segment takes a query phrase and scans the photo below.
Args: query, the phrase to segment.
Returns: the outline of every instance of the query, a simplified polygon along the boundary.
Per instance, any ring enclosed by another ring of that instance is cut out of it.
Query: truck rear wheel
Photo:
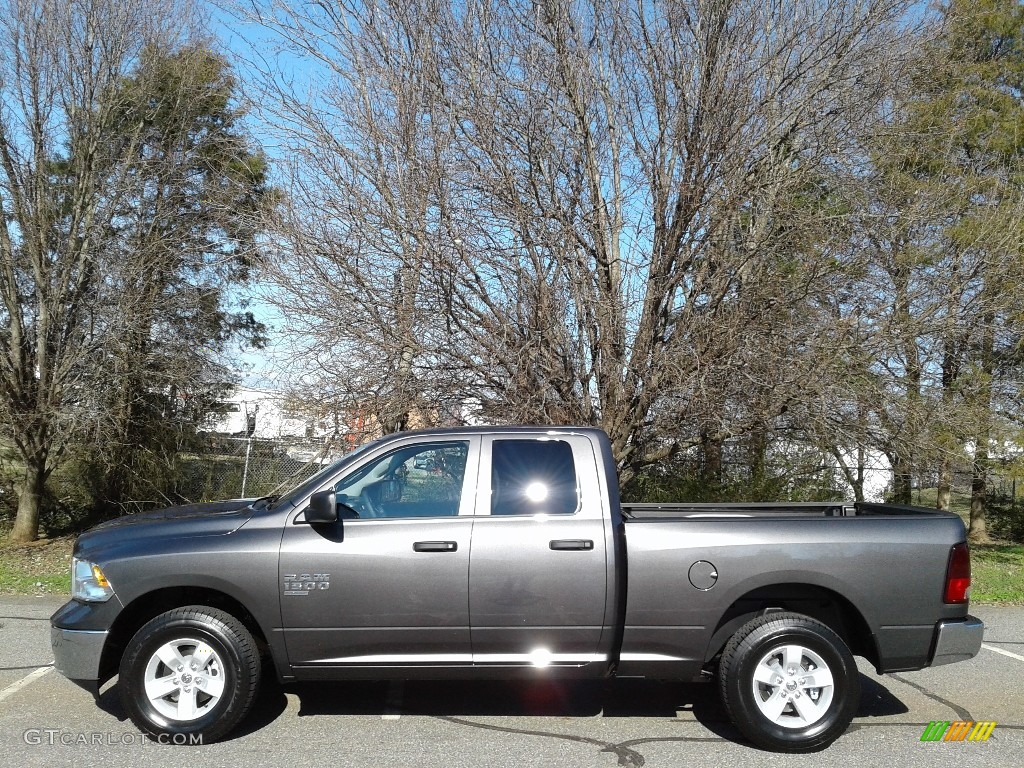
[[[135,725],[161,742],[179,744],[216,741],[237,725],[248,711],[254,699],[261,672],[260,654],[251,634],[237,619],[223,611],[205,606],[187,606],[163,613],[145,624],[129,642],[121,661],[119,673],[119,691],[122,704]]]
[[[766,749],[788,752],[811,752],[827,747],[847,729],[859,705],[860,687],[859,674],[853,656],[841,638],[827,626],[810,617],[794,613],[773,613],[750,621],[738,630],[725,646],[719,666],[719,686],[724,703],[734,724],[749,740]]]

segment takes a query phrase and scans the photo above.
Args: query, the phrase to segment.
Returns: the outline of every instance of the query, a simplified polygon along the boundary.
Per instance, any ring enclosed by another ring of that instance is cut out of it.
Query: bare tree
[[[289,290],[285,303],[329,357],[330,379],[365,384],[366,370],[400,390],[413,370],[416,386],[399,398],[471,403],[486,420],[594,423],[607,429],[627,479],[642,466],[687,447],[769,425],[794,402],[826,387],[831,345],[844,334],[826,326],[835,318],[816,300],[834,281],[833,250],[847,245],[819,193],[821,176],[875,119],[907,44],[903,2],[561,2],[523,3],[500,1],[454,8],[432,3],[342,3],[336,8],[265,3],[248,9],[287,53],[321,65],[315,89],[305,94],[266,59],[261,99],[294,151],[292,218],[281,232],[286,288],[301,274],[306,290]]]
[[[345,403],[355,422],[388,432],[431,421],[445,394],[442,375],[423,375],[439,316],[436,300],[446,287],[438,246],[449,242],[444,208],[447,150],[451,130],[437,112],[434,11],[415,4],[391,8],[392,17],[378,7],[298,10],[283,4],[253,11],[258,19],[287,35],[294,52],[320,73],[307,93],[271,63],[263,59],[266,93],[257,98],[286,151],[280,170],[288,188],[273,223],[282,257],[266,264],[267,274],[283,292],[275,294],[289,323],[282,330],[303,363],[294,383],[297,395],[323,403]]]

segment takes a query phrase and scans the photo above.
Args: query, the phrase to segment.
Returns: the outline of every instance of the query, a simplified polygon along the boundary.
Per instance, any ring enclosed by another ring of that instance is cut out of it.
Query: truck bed
[[[928,664],[937,619],[955,619],[964,616],[967,607],[942,603],[947,562],[952,546],[965,540],[964,526],[958,515],[920,508],[868,503],[825,502],[821,503],[690,504],[622,504],[628,568],[623,644],[619,674],[674,678],[699,673],[709,651],[714,652],[733,629],[728,623],[732,615],[778,606],[810,615],[823,604],[843,606],[849,626],[859,628],[864,646],[857,651],[870,656],[880,671],[918,669]]]

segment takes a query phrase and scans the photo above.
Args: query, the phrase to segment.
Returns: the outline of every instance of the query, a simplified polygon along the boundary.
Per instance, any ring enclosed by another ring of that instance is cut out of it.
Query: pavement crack
[[[938,695],[922,686],[907,679],[897,674],[890,674],[893,678],[915,689],[927,697],[948,707],[954,711],[962,721],[974,721],[973,717],[967,709]]]
[[[0,667],[0,671],[10,671],[29,670],[33,670],[45,667],[51,666],[54,662],[47,662],[43,663],[38,663],[29,665],[19,666]]]
[[[624,744],[616,744],[597,739],[569,734],[564,734],[494,725],[447,716],[437,716],[437,719],[457,725],[486,730],[512,734],[548,738],[593,745],[601,748],[600,751],[616,754],[618,761],[618,765],[628,768],[639,768],[645,764],[645,759],[642,754],[630,748]]]
[[[636,739],[622,742],[617,746],[624,747],[630,747],[642,744],[655,743],[668,743],[666,742],[679,743],[683,742],[690,743],[716,743],[729,742],[742,745],[747,743],[737,739],[732,740],[717,736],[705,737],[693,737],[671,736],[669,737],[655,737]]]

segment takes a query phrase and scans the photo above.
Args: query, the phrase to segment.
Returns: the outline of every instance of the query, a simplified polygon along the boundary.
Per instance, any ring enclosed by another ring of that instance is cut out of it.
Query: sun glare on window
[[[540,503],[547,499],[549,494],[547,485],[539,482],[532,482],[526,486],[524,493],[527,499],[534,503]]]

